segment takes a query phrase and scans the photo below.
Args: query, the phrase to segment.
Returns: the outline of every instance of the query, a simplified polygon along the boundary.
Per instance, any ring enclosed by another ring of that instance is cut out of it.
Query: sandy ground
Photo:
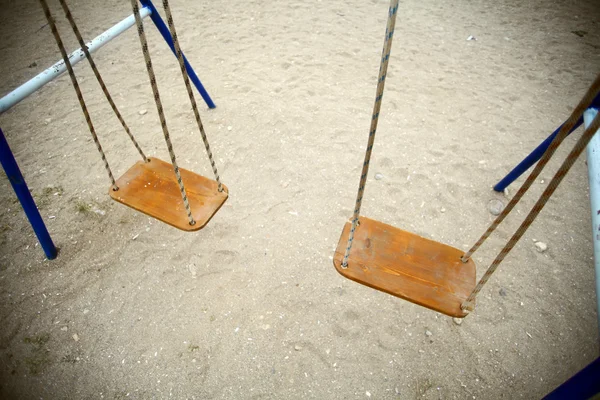
[[[182,46],[219,107],[201,111],[223,180],[231,197],[206,228],[196,233],[183,233],[108,199],[108,181],[67,76],[61,77],[0,117],[0,122],[61,254],[55,261],[46,261],[4,174],[0,178],[0,397],[5,398],[457,398],[540,398],[599,355],[585,160],[578,162],[536,222],[483,291],[475,311],[458,326],[452,319],[343,279],[332,266],[332,253],[353,207],[369,125],[387,11],[386,1],[207,1],[172,1]],[[493,193],[489,187],[567,117],[600,68],[600,5],[595,1],[408,1],[401,2],[378,135],[362,214],[466,250],[493,219],[487,207],[491,200],[507,201],[506,196]],[[136,33],[133,29],[96,54],[95,58],[127,121],[148,154],[168,160]],[[6,93],[59,59],[59,54],[37,1],[0,1],[0,93]],[[212,176],[175,61],[155,30],[148,28],[152,54],[180,166]],[[123,174],[139,157],[113,116],[86,62],[75,68],[115,175]],[[128,1],[69,1],[86,39],[94,36],[130,13]],[[479,276],[547,184],[559,162],[555,159],[511,218],[476,256]],[[69,50],[78,47],[55,1],[51,2]],[[563,158],[576,139],[571,137],[557,155]],[[548,251],[537,252],[533,240],[546,242]]]

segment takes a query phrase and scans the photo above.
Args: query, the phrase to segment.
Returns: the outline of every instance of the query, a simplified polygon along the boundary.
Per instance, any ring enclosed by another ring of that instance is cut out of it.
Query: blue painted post
[[[170,32],[151,0],[140,0],[140,3],[145,7],[149,8],[151,11],[150,17],[153,22],[160,33],[169,46],[174,55],[176,55],[174,46]],[[185,66],[190,79],[194,84],[202,97],[210,109],[214,109],[216,106],[205,89],[197,75],[185,56],[183,55]]]
[[[586,399],[598,398],[596,396],[600,391],[600,380],[598,379],[600,376],[600,358],[598,358],[565,382],[544,398],[544,400]]]
[[[538,161],[549,146],[551,142],[558,133],[558,132],[562,126],[558,128],[509,173],[492,188],[498,192],[503,192],[506,187],[507,187],[517,179],[528,169]],[[600,94],[598,94],[591,103],[590,107],[599,108],[600,106]],[[569,133],[570,134],[580,126],[583,122],[583,118],[580,118],[577,122],[574,127]]]
[[[554,138],[555,138],[562,126],[561,125],[547,138],[500,181],[492,188],[498,192],[503,192],[506,187],[507,187],[517,179],[540,159]],[[583,118],[580,118],[572,129],[569,134],[578,128],[583,122]]]
[[[48,259],[55,259],[57,255],[57,251],[41,216],[31,195],[12,152],[1,129],[0,130],[0,162],[19,200]]]

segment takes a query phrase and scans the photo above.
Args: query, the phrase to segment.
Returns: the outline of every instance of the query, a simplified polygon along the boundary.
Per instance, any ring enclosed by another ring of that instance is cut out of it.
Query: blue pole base
[[[556,136],[562,125],[558,128],[511,171],[492,188],[498,192],[502,192],[511,184],[533,165],[537,163],[549,146],[552,141]],[[595,97],[590,106],[590,107],[599,108],[600,104],[600,94]],[[583,124],[583,118],[580,118],[569,133],[569,135],[581,125]]]
[[[562,127],[561,125],[524,159],[511,171],[492,188],[498,192],[502,192],[532,166],[537,163],[547,149]],[[569,133],[569,135],[583,123],[583,119],[580,118]]]
[[[56,258],[58,252],[51,238],[32,196],[22,175],[12,152],[1,129],[0,130],[0,162],[10,182],[39,241],[47,258],[51,260]]]
[[[591,399],[600,393],[600,358],[598,358],[582,370],[569,379],[544,398],[545,400],[582,399]]]

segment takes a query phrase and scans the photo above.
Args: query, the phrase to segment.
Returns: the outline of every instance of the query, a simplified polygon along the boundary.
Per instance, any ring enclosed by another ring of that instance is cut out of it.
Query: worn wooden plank
[[[351,225],[350,221],[345,225],[334,256],[334,265],[337,271],[345,277],[373,288],[454,317],[463,317],[467,314],[460,308],[475,286],[476,268],[472,259],[465,263],[460,260],[463,252],[450,246],[430,240],[383,223],[360,216],[360,223],[355,232],[354,240],[348,263],[348,268],[344,269],[340,266],[344,256]]]
[[[228,190],[223,184],[224,192],[218,192],[217,182],[184,169],[179,168],[185,186],[195,224],[190,225],[173,168],[171,164],[156,158],[149,158],[149,163],[139,161],[117,180],[118,191],[109,190],[110,196],[117,201],[168,224],[185,231],[196,231],[203,228],[228,198]]]

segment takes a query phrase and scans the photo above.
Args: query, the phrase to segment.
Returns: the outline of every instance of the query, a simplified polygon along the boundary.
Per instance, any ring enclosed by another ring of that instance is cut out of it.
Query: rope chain
[[[385,37],[380,66],[379,75],[374,106],[366,151],[354,210],[351,229],[349,235],[348,242],[344,257],[341,266],[344,269],[348,267],[348,261],[354,238],[356,228],[359,224],[359,217],[368,173],[371,155],[374,143],[385,83],[392,43],[393,36],[396,20],[399,0],[390,0]]]
[[[47,20],[59,49],[68,72],[73,86],[75,90],[89,129],[103,162],[114,190],[118,190],[115,180],[106,157],[95,130],[79,85],[73,69],[57,28],[53,17],[47,4],[46,0],[39,0]]]
[[[193,218],[187,195],[176,159],[166,121],[154,72],[149,52],[145,34],[137,0],[130,0],[135,18],[140,41],[146,64],[146,66],[154,97],[164,136],[168,149],[174,170],[179,186],[184,205],[186,210],[190,225],[195,225],[195,221]]]
[[[178,59],[182,75],[194,113],[196,121],[204,143],[215,178],[218,184],[218,191],[222,192],[223,188],[208,140],[201,119],[190,82],[187,70],[185,65],[183,53],[180,46],[173,19],[168,0],[163,0],[163,7],[165,11],[170,32],[172,37],[177,58]]]
[[[465,253],[462,257],[462,261],[466,262],[473,254],[490,236],[512,210],[530,188],[565,138],[582,115],[585,110],[591,103],[600,90],[600,75],[598,75],[584,96],[565,123],[563,125],[533,170],[503,211],[496,218],[470,250]]]
[[[64,11],[65,15],[71,26],[73,31],[76,36],[80,46],[92,69],[101,88],[113,111],[123,127],[144,161],[148,162],[147,158],[140,147],[123,118],[112,98],[99,72],[95,63],[92,58],[88,48],[80,32],[68,6],[65,0],[59,0]]]
[[[527,230],[534,221],[577,159],[600,127],[600,115],[597,115],[578,141],[554,176],[549,184],[518,229],[498,255],[475,287],[473,291],[461,306],[461,309],[466,309],[471,310],[473,307],[473,302],[480,291],[500,264]]]

